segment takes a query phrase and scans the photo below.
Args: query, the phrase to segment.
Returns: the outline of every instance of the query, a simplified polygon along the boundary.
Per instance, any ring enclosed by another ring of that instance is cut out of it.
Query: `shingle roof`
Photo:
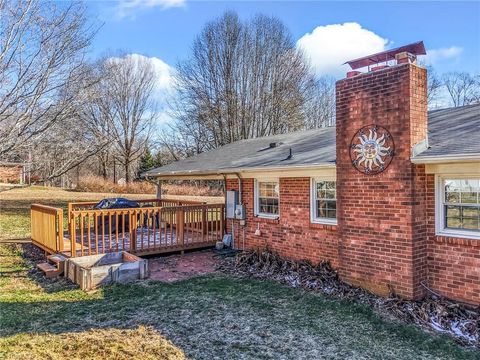
[[[146,172],[146,176],[166,175],[201,174],[210,173],[214,174],[221,173],[230,173],[244,169],[265,168],[281,168],[289,166],[316,165],[335,165],[335,127],[325,128],[257,138],[238,141],[207,152],[202,153]],[[291,148],[293,156],[288,160]],[[275,142],[275,147],[269,148]]]
[[[429,124],[428,128],[429,144],[429,148],[425,150],[415,157],[415,161],[435,157],[451,157],[465,155],[480,155],[480,104],[430,111],[428,115]]]
[[[243,170],[248,170],[311,166],[335,166],[336,151],[335,146],[335,127],[324,128],[238,141],[207,152],[148,171],[143,175],[150,176],[199,175],[231,173]],[[480,104],[468,106],[430,111],[428,115],[429,119],[429,148],[414,157],[416,161],[437,157],[444,157],[468,154],[480,156]],[[276,147],[270,147],[271,143],[275,143]],[[292,158],[288,157],[292,149]]]

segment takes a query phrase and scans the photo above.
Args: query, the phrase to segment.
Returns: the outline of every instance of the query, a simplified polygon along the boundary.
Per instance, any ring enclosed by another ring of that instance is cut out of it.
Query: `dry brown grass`
[[[155,194],[155,185],[145,181],[138,182],[134,182],[124,185],[116,184],[97,176],[87,176],[81,178],[75,190],[82,192],[112,193],[123,194]],[[208,187],[210,186],[199,185],[189,182],[179,184],[169,183],[162,184],[162,191],[168,195],[204,196],[222,196],[223,194],[221,190]]]
[[[185,359],[185,354],[151,327],[140,326],[135,329],[126,330],[110,329],[98,329],[79,332],[74,332],[58,334],[47,333],[31,334],[22,334],[4,338],[0,338],[0,347],[5,355],[4,360],[69,359],[146,359],[166,359],[170,360]]]
[[[133,182],[125,185],[121,185],[108,181],[101,177],[95,176],[87,176],[80,178],[75,190],[82,192],[110,193],[125,194],[155,194],[155,186],[150,183],[145,181],[137,182]]]

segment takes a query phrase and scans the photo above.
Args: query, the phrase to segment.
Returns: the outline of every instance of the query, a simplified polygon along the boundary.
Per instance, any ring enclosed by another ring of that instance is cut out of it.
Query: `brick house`
[[[353,71],[336,83],[336,127],[244,140],[147,172],[145,177],[158,180],[179,179],[226,179],[226,190],[238,190],[238,203],[243,206],[245,218],[227,219],[226,233],[232,234],[234,247],[240,249],[267,246],[284,256],[296,259],[308,259],[314,262],[329,260],[344,280],[384,296],[391,290],[406,298],[419,298],[424,295],[426,286],[450,298],[480,305],[480,105],[475,105],[427,112],[427,71],[416,64],[416,55],[424,54],[423,42],[349,62],[353,69],[369,66],[370,72]],[[370,67],[383,59],[389,60],[389,65]]]
[[[0,183],[24,184],[27,180],[26,166],[24,163],[14,162],[0,162]]]

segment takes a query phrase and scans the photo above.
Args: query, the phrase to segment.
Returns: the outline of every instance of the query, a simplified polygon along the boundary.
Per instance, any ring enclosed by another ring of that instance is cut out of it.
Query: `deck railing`
[[[160,199],[155,198],[151,199],[134,200],[141,206],[164,207],[170,206],[193,205],[206,204],[206,202],[197,201],[189,200],[176,200]],[[93,210],[93,208],[99,201],[95,201],[93,202],[78,202],[68,203],[67,209],[68,215],[67,219],[70,224],[70,213],[74,210]]]
[[[211,245],[222,239],[224,231],[224,204],[182,205],[183,206],[153,206],[129,209],[106,209],[98,210],[83,208],[77,203],[69,209],[69,229],[70,247],[69,252],[72,257],[102,253],[121,250],[143,254],[182,250]],[[161,200],[163,205],[168,201]]]
[[[61,252],[64,250],[63,227],[63,210],[58,208],[36,204],[31,204],[31,238],[33,243],[49,253]]]

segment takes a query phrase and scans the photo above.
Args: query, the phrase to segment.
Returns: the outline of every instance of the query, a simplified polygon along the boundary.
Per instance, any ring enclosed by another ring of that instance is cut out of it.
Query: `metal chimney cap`
[[[348,61],[343,64],[349,64],[352,70],[392,60],[395,60],[395,55],[399,53],[406,52],[415,55],[426,55],[425,47],[423,41],[418,42],[414,43],[403,46],[364,57]]]

